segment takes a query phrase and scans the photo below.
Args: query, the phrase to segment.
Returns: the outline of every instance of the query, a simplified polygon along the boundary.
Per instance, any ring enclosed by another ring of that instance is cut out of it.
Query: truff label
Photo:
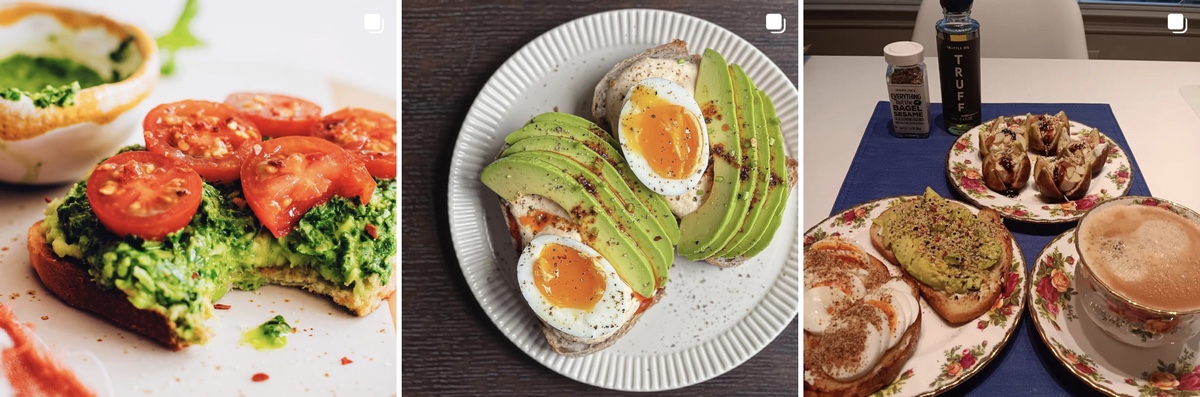
[[[903,134],[928,133],[930,129],[930,124],[928,106],[928,85],[912,85],[890,84],[888,87],[893,121],[895,132]]]
[[[948,125],[977,125],[982,123],[981,112],[981,94],[979,34],[975,32],[964,34],[950,34],[939,31],[937,35],[939,63],[939,68],[944,106],[944,116]]]

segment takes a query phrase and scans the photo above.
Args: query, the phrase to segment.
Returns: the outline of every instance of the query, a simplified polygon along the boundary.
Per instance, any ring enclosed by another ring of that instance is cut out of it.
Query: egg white
[[[517,270],[518,285],[524,298],[539,318],[547,324],[569,335],[584,341],[601,341],[611,336],[634,317],[640,303],[632,289],[619,276],[609,262],[593,249],[578,240],[551,234],[543,234],[534,238],[524,250],[518,261]],[[590,310],[556,307],[540,292],[535,283],[535,261],[548,243],[556,243],[577,250],[583,257],[592,259],[598,271],[605,275],[605,290],[601,298]]]
[[[637,178],[652,191],[665,196],[676,196],[685,194],[699,185],[709,162],[709,143],[706,124],[700,108],[691,92],[684,87],[670,80],[662,78],[647,78],[633,85],[625,95],[626,101],[621,111],[617,127],[622,152],[631,169]],[[686,173],[686,177],[679,179],[671,179],[660,176],[650,168],[649,162],[643,154],[633,150],[627,140],[632,134],[627,132],[630,127],[623,122],[630,116],[645,111],[631,100],[633,92],[642,86],[647,87],[654,91],[658,97],[668,103],[680,106],[696,118],[700,129],[699,134],[701,143],[698,149],[700,152],[696,164]]]

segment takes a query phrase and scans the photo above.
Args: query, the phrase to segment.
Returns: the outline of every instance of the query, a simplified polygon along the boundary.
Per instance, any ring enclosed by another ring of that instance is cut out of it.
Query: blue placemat
[[[927,185],[943,196],[966,202],[949,183],[945,171],[947,153],[957,137],[946,132],[940,125],[942,104],[931,104],[931,117],[936,121],[929,137],[924,139],[897,138],[890,133],[891,114],[888,102],[879,102],[873,113],[830,214],[839,213],[858,204],[884,197],[921,194]],[[1036,395],[1095,395],[1099,393],[1077,379],[1055,359],[1038,335],[1026,313],[1020,321],[1019,329],[994,362],[963,384],[953,389],[948,395],[964,394],[993,396]],[[1108,104],[1064,104],[1007,103],[982,105],[983,120],[990,120],[1002,115],[1053,113],[1064,110],[1070,119],[1099,129],[1126,151],[1133,167],[1133,181],[1128,195],[1151,195],[1133,154]],[[1021,249],[1028,268],[1032,266],[1038,254],[1054,237],[1074,227],[1074,222],[1063,225],[1039,225],[1005,220]]]

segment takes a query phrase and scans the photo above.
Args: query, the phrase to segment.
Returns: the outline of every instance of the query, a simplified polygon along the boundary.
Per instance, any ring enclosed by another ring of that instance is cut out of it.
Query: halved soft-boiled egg
[[[670,80],[659,78],[649,78],[639,82],[631,88],[621,112],[617,128],[621,149],[635,176],[652,191],[665,196],[677,196],[687,192],[699,184],[709,161],[709,144],[707,132],[700,108],[691,93],[684,87]]]
[[[637,313],[640,303],[635,293],[618,275],[610,263],[592,248],[575,239],[549,234],[536,236],[525,249],[518,260],[517,271],[518,284],[523,296],[540,319],[562,332],[583,340],[602,340],[614,334]]]

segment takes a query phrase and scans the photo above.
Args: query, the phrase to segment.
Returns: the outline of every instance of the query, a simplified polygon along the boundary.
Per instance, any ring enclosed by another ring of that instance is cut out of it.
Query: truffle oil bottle
[[[943,107],[943,118],[946,128],[951,134],[960,135],[982,123],[981,106],[981,92],[979,22],[970,17],[970,10],[973,0],[940,0],[944,13],[944,18],[936,23],[938,60]]]

